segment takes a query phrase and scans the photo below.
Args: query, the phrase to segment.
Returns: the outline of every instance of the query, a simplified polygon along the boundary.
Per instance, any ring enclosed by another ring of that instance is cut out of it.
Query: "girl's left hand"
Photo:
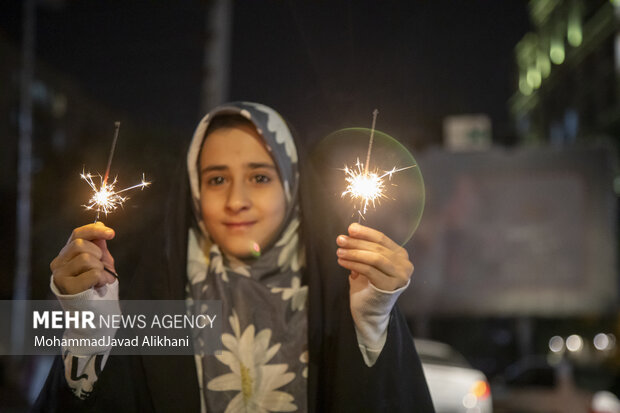
[[[351,271],[351,277],[354,279],[361,275],[365,276],[376,288],[386,291],[393,291],[406,285],[413,273],[414,267],[409,258],[407,251],[381,232],[353,222],[348,228],[349,236],[339,235],[337,239],[338,251],[337,249],[338,262],[341,266]]]

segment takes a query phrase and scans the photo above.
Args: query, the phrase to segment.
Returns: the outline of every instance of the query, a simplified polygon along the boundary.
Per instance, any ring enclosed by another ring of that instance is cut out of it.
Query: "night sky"
[[[505,104],[515,86],[513,47],[529,28],[526,1],[334,1],[245,1],[235,1],[234,11],[230,98],[259,101],[276,107],[305,135],[312,140],[336,128],[347,126],[368,126],[373,108],[380,108],[379,128],[416,146],[441,141],[441,119],[446,115],[464,113],[489,113],[493,119],[495,139],[502,141],[512,134]],[[38,7],[36,54],[43,64],[73,79],[85,93],[103,104],[138,121],[185,133],[191,132],[200,115],[200,93],[205,26],[206,2],[197,0],[169,1],[96,1],[90,0],[48,1]],[[0,34],[18,45],[20,40],[20,1],[8,0],[0,8]]]

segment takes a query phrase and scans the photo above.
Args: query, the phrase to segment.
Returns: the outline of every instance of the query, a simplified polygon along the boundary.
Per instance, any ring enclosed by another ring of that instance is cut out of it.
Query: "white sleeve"
[[[62,348],[62,356],[65,368],[65,377],[68,385],[76,396],[82,399],[86,399],[92,391],[94,385],[108,358],[111,348],[106,346],[96,347],[67,346]],[[91,310],[99,313],[103,307],[109,312],[120,314],[120,308],[118,302],[118,280],[99,288],[91,288],[80,293],[71,295],[62,294],[55,284],[52,276],[50,282],[51,291],[55,294],[64,311],[86,311]],[[69,328],[64,331],[64,338],[96,338],[102,335],[102,330]],[[94,301],[108,301],[105,306],[94,306]],[[106,334],[114,335],[116,329],[110,329]]]
[[[377,288],[363,276],[359,276],[355,279],[349,277],[350,289],[350,298],[351,312],[354,322],[359,347],[366,365],[370,367],[374,365],[380,354],[386,342],[390,313],[400,294],[408,287],[410,280],[405,286],[393,291],[385,291]]]

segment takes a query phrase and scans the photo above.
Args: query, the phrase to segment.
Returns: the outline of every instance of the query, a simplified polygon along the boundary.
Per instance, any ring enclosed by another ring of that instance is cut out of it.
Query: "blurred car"
[[[620,413],[620,401],[613,393],[606,391],[599,391],[594,394],[592,399],[591,408],[591,413]]]
[[[493,382],[494,408],[496,413],[540,413],[544,412],[573,413],[620,413],[620,402],[614,394],[606,391],[611,385],[614,378],[612,373],[600,367],[593,367],[573,366],[566,361],[551,365],[544,356],[526,357],[510,366],[506,371],[503,377]]]
[[[414,339],[415,345],[421,360],[422,365],[436,413],[492,413],[492,401],[490,387],[484,374],[471,366],[463,356],[447,344],[424,339]]]

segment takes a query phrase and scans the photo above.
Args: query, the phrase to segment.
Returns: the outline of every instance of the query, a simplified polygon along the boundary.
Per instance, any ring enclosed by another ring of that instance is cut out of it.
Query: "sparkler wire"
[[[115,128],[113,140],[111,149],[109,155],[105,174],[104,175],[103,184],[105,185],[109,176],[109,174],[113,157],[115,150],[116,143],[119,135],[120,125],[120,121],[116,121],[114,127],[115,125]]]
[[[394,167],[380,175],[377,170],[370,172],[369,167],[378,110],[376,108],[373,112],[373,118],[365,165],[361,164],[358,157],[356,164],[356,170],[345,165],[344,171],[346,176],[345,179],[348,184],[346,189],[341,196],[349,195],[354,199],[359,199],[360,206],[357,210],[358,214],[358,224],[363,219],[369,205],[376,207],[375,203],[380,201],[381,198],[386,198],[384,191],[385,185],[383,180],[384,176],[391,180],[394,173],[406,170],[418,166],[414,165],[401,168]]]
[[[364,173],[368,175],[370,159],[371,154],[374,135],[375,126],[378,113],[378,109],[375,108],[373,112],[373,119],[372,123],[370,136],[369,143],[366,160]]]
[[[119,120],[115,124],[114,136],[104,177],[99,176],[101,186],[97,187],[93,180],[93,174],[82,172],[81,177],[91,188],[94,192],[90,200],[88,205],[83,205],[87,210],[96,209],[97,214],[94,223],[98,222],[102,210],[106,215],[123,204],[128,198],[118,194],[134,189],[139,188],[143,189],[151,183],[146,181],[143,173],[141,183],[117,191],[114,189],[117,181],[116,177],[110,184],[108,181],[112,161],[119,134],[120,124]]]

